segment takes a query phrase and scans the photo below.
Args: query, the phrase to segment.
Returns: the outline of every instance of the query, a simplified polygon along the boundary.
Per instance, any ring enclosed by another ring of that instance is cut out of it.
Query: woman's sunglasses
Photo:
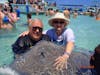
[[[62,21],[53,21],[54,24],[64,24],[66,22]]]
[[[38,28],[39,32],[42,32],[43,30],[43,28],[39,27],[32,27],[32,31],[37,31]]]

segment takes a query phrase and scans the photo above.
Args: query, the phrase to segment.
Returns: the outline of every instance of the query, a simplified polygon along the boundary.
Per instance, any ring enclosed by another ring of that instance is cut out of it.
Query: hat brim
[[[59,18],[51,18],[51,20],[50,18],[48,22],[50,26],[53,26],[53,20],[60,19],[60,20],[64,20],[67,26],[67,24],[71,21],[69,19],[65,19]]]

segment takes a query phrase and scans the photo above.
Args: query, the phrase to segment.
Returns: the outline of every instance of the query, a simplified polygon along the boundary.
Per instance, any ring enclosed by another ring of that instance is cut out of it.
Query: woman
[[[55,15],[50,18],[48,22],[50,23],[48,24],[54,28],[47,30],[46,34],[52,39],[50,40],[59,45],[63,45],[66,46],[65,51],[65,53],[61,56],[58,57],[55,61],[54,67],[55,66],[57,70],[62,70],[62,69],[67,67],[64,65],[68,65],[66,64],[68,59],[71,54],[72,50],[73,50],[74,46],[75,39],[74,34],[71,28],[65,27],[68,26],[70,20],[68,18],[67,19],[63,13],[56,13]]]

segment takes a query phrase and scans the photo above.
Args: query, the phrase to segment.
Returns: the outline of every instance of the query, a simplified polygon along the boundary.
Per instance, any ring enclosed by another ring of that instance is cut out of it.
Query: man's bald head
[[[29,27],[35,26],[33,27],[37,26],[43,28],[43,24],[41,20],[37,18],[36,18],[32,20],[31,20],[29,24]]]

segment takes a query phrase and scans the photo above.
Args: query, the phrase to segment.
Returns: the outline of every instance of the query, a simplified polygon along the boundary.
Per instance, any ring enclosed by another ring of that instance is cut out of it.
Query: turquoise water
[[[74,20],[71,16],[71,21],[69,25],[69,27],[71,27],[75,33],[76,38],[75,45],[80,48],[83,49],[89,50],[93,51],[95,47],[99,44],[100,44],[100,21],[96,21],[95,18],[87,16],[83,16],[81,15],[79,16],[75,19]],[[20,33],[21,33],[26,30],[27,30],[27,26],[23,24],[27,23],[26,22],[26,16],[27,15],[23,14],[22,13],[21,18],[16,24],[16,29],[10,30],[0,30],[0,65],[8,64],[12,62],[13,58],[13,54],[11,48],[11,46],[15,41],[18,37]],[[32,18],[37,18],[35,17],[42,19],[44,24],[44,30],[46,30],[50,28],[50,25],[49,27],[47,20],[51,17],[49,16],[41,15],[37,16],[33,15]]]

